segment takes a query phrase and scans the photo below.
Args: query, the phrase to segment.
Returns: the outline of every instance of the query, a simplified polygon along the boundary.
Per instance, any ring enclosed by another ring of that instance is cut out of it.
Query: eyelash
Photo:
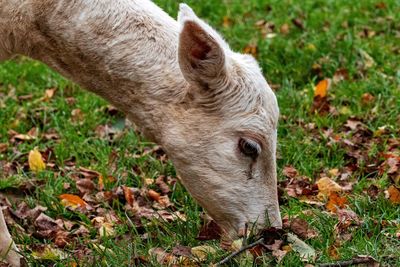
[[[261,151],[261,149],[260,145],[256,142],[252,140],[243,138],[241,138],[240,137],[238,146],[242,154],[253,159],[254,160],[257,158]]]

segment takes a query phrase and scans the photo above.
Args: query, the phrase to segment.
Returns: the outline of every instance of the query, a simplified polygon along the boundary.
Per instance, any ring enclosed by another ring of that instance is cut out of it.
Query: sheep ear
[[[226,73],[226,59],[223,46],[227,46],[219,35],[209,26],[198,18],[189,6],[181,3],[178,19],[182,26],[182,30],[180,34],[178,54],[179,62],[182,73],[187,81],[203,89],[209,89],[210,83],[219,81]]]

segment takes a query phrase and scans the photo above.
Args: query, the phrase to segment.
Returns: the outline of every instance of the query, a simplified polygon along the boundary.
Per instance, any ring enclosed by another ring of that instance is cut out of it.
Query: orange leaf
[[[134,196],[133,196],[132,192],[129,187],[124,186],[122,187],[124,194],[125,198],[128,204],[132,207],[135,200]]]
[[[331,259],[337,260],[341,258],[340,257],[338,249],[336,246],[330,246],[328,249],[328,253]]]
[[[329,199],[327,205],[326,203],[326,208],[330,211],[334,213],[336,213],[338,208],[344,208],[346,203],[347,203],[347,199],[345,196],[341,197],[337,192],[331,192],[329,196]]]
[[[153,200],[158,202],[160,199],[160,195],[159,193],[155,191],[150,189],[148,192],[148,197],[152,199]]]
[[[390,202],[394,204],[400,204],[400,190],[396,187],[393,185],[392,185],[388,188],[387,192],[388,192]]]
[[[87,204],[83,199],[78,196],[70,194],[63,194],[58,197],[61,199],[61,202],[64,206],[69,207],[75,208],[80,207],[84,208]]]
[[[104,182],[103,175],[100,174],[98,178],[98,182],[99,190],[102,191],[104,190]]]
[[[318,96],[322,98],[326,97],[331,84],[331,79],[323,79],[325,80],[321,80],[316,86],[314,92],[314,97]]]
[[[257,58],[258,53],[258,49],[257,45],[252,44],[248,44],[243,50],[243,51],[245,54],[249,54],[253,55],[253,57]]]

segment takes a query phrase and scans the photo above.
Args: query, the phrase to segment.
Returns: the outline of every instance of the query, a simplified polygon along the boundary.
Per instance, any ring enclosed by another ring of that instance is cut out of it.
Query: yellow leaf
[[[315,183],[317,184],[319,193],[318,194],[318,198],[323,199],[323,198],[327,198],[333,192],[338,192],[343,191],[343,188],[338,184],[329,178],[328,177],[324,177],[320,179]]]
[[[35,172],[39,172],[45,169],[46,167],[41,154],[36,147],[34,150],[32,150],[29,152],[28,161],[30,169]]]
[[[322,98],[326,97],[331,84],[331,79],[325,79],[321,81],[315,86],[314,94],[315,98],[317,96],[320,96]]]
[[[200,245],[202,246],[193,247],[191,250],[192,255],[197,259],[201,261],[202,261],[206,260],[208,255],[212,255],[216,254],[216,250],[212,247],[205,245]]]
[[[306,48],[306,50],[314,52],[317,50],[316,46],[313,44],[312,43],[308,44],[305,48]]]
[[[82,207],[82,208],[86,207],[87,203],[82,199],[78,196],[70,194],[63,194],[58,197],[61,199],[61,204],[65,206],[65,207],[69,207],[73,208]]]

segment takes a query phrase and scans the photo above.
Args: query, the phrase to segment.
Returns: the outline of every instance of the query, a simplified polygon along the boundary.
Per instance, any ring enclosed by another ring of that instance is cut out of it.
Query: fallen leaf
[[[49,245],[42,245],[37,247],[32,251],[32,253],[31,254],[34,259],[38,260],[42,260],[55,261],[65,259],[67,258],[67,255],[62,251],[58,249],[54,248]]]
[[[76,186],[79,191],[82,195],[85,194],[93,192],[94,188],[95,190],[95,185],[93,181],[89,179],[85,178],[84,179],[80,179],[76,182]]]
[[[316,258],[316,253],[315,249],[310,246],[303,241],[299,239],[296,235],[289,233],[287,235],[288,243],[289,241],[290,245],[293,250],[294,251],[298,252],[302,261],[309,261],[313,262]]]
[[[34,223],[35,227],[36,227],[40,230],[48,230],[55,231],[59,230],[59,227],[56,221],[43,213],[41,213],[37,218]]]
[[[220,239],[222,234],[222,230],[214,220],[211,220],[201,227],[200,231],[196,239],[203,241],[210,240],[216,240]]]
[[[84,177],[82,178],[93,179],[98,178],[101,174],[99,172],[89,169],[83,167],[79,167],[79,174]]]
[[[113,224],[108,222],[104,222],[98,230],[100,237],[108,237],[113,236],[115,235],[115,231],[113,227]]]
[[[338,192],[343,191],[343,188],[341,186],[331,179],[327,177],[322,177],[324,178],[319,179],[316,183],[318,187],[318,198],[323,199],[328,197],[333,192]]]
[[[332,79],[335,84],[341,82],[339,81],[347,80],[349,79],[349,75],[348,70],[344,68],[339,68],[341,69],[337,69],[334,74]]]
[[[341,209],[345,207],[345,204],[347,204],[347,199],[345,196],[341,197],[337,192],[332,191],[329,196],[329,199],[326,205],[327,210],[332,211],[330,212],[336,213],[339,207]]]
[[[52,98],[53,98],[54,95],[56,90],[55,88],[53,88],[45,90],[45,94],[43,98],[43,101],[48,101]]]
[[[0,153],[2,153],[6,152],[8,148],[8,144],[6,143],[0,143]]]
[[[290,166],[285,166],[283,169],[283,175],[284,175],[289,178],[294,178],[298,175],[298,171],[292,166],[288,165]]]
[[[232,21],[230,17],[226,16],[224,16],[223,19],[223,27],[228,28],[232,25]]]
[[[315,230],[314,230],[310,228],[308,222],[300,218],[294,218],[290,223],[290,230],[292,231],[301,238],[306,239],[313,238],[319,235],[318,234]]]
[[[24,95],[18,96],[18,100],[22,101],[27,100],[29,100],[33,98],[33,95],[31,94],[26,94],[28,95]]]
[[[325,80],[321,80],[315,87],[314,92],[314,97],[318,96],[322,98],[326,97],[331,84],[331,79],[323,79]]]
[[[314,96],[312,105],[311,110],[312,113],[317,113],[322,115],[331,112],[331,108],[327,95],[329,89],[331,84],[331,79],[326,79],[322,80],[315,86],[314,91]]]
[[[171,191],[168,185],[168,184],[164,181],[168,178],[162,175],[158,177],[157,178],[155,182],[159,189],[161,190],[162,194],[167,195]]]
[[[71,112],[71,116],[72,116],[71,118],[73,122],[75,122],[82,121],[84,116],[82,111],[80,110],[82,109],[73,109]]]
[[[177,259],[176,258],[173,254],[166,252],[167,251],[162,248],[158,247],[154,248],[150,248],[148,252],[150,256],[156,258],[156,259],[159,264],[166,265],[170,265],[176,262]]]
[[[149,190],[148,190],[147,194],[149,198],[153,200],[158,202],[160,199],[160,194],[157,192],[151,189]]]
[[[176,256],[183,256],[190,257],[192,256],[191,249],[190,247],[186,246],[176,245],[172,250],[172,254],[174,254]]]
[[[197,259],[200,261],[205,261],[209,255],[210,256],[215,255],[217,251],[212,247],[205,245],[200,245],[202,246],[197,246],[192,248],[191,251],[192,255]]]
[[[58,197],[61,199],[61,204],[65,206],[65,207],[69,207],[74,208],[72,209],[79,207],[84,208],[88,205],[87,204],[83,199],[78,196],[70,194],[63,194]]]
[[[289,24],[285,23],[281,25],[280,29],[280,33],[284,34],[285,35],[289,33],[290,32],[290,28]]]
[[[57,231],[56,234],[54,241],[54,243],[57,247],[62,248],[64,248],[68,243],[68,237],[69,233],[65,231]]]
[[[304,30],[305,27],[304,26],[303,21],[299,18],[294,18],[293,20],[292,18],[292,23],[297,27],[300,29]]]
[[[392,185],[385,191],[387,197],[391,203],[396,204],[400,204],[400,191],[396,186]]]
[[[363,66],[364,69],[368,69],[376,65],[376,64],[374,60],[368,53],[361,49],[360,48],[359,52],[362,58],[362,62]]]
[[[361,98],[362,103],[364,104],[368,104],[372,103],[375,99],[375,98],[372,94],[368,93],[364,93]]]
[[[135,203],[135,199],[132,192],[132,190],[128,187],[124,186],[122,187],[124,194],[125,200],[126,200],[128,205],[131,207],[133,207],[134,201]]]
[[[243,49],[243,53],[247,54],[251,54],[254,58],[257,58],[258,54],[258,49],[257,45],[253,44],[249,44]]]
[[[30,169],[34,172],[39,172],[45,169],[46,167],[41,154],[36,147],[34,150],[32,150],[29,152],[28,161]]]
[[[336,260],[340,259],[340,257],[338,249],[335,245],[333,245],[329,247],[328,250],[328,254],[332,260],[333,259]]]

